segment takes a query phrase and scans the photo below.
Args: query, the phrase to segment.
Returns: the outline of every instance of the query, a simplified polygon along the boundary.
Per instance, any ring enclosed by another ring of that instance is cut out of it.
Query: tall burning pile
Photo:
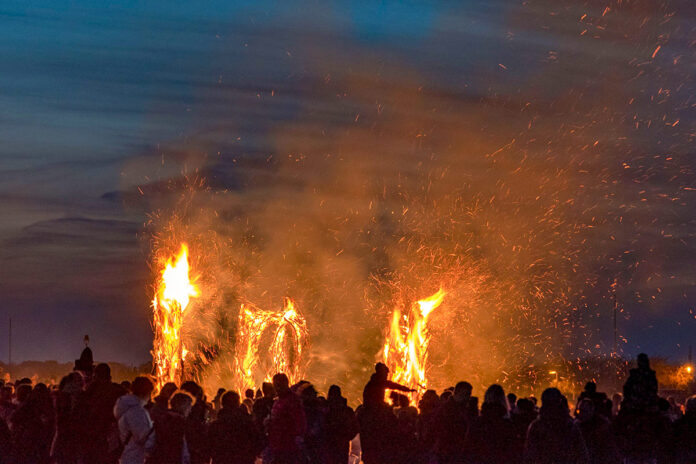
[[[189,274],[190,270],[187,245],[183,244],[179,253],[175,258],[169,257],[158,277],[155,295],[152,303],[154,315],[153,326],[155,332],[152,353],[156,369],[156,376],[158,389],[167,382],[181,383],[183,374],[183,364],[187,353],[182,336],[182,331],[184,320],[184,314],[189,304],[191,298],[199,295],[199,290],[190,279]]]
[[[428,355],[428,349],[431,337],[427,325],[430,314],[441,305],[447,292],[441,288],[438,292],[412,305],[408,312],[402,314],[401,309],[397,308],[393,311],[392,319],[383,349],[382,355],[384,362],[389,368],[392,374],[392,380],[417,391],[421,391],[427,388],[426,367]],[[419,393],[413,393],[410,398],[415,399]]]

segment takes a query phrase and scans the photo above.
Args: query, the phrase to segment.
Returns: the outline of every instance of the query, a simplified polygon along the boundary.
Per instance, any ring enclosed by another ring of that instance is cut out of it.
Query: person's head
[[[0,391],[0,401],[7,402],[11,401],[12,400],[13,392],[13,387],[10,385],[4,385]]]
[[[567,415],[567,407],[564,406],[565,400],[561,392],[556,388],[553,387],[545,389],[541,397],[542,406],[541,404],[540,414],[544,417],[557,417]]]
[[[263,396],[267,398],[272,398],[276,395],[275,389],[272,383],[268,382],[263,382],[262,387]]]
[[[517,401],[517,395],[511,392],[507,394],[508,403],[511,408],[515,406]]]
[[[389,369],[384,363],[380,362],[378,362],[375,366],[375,372],[379,378],[388,379]]]
[[[96,366],[94,373],[94,378],[96,381],[107,382],[111,382],[111,369],[109,365],[105,363],[101,363]]]
[[[489,386],[484,395],[484,404],[496,404],[503,408],[507,412],[509,408],[506,396],[504,390],[499,384],[494,384]]]
[[[448,389],[449,390],[444,390],[442,394],[440,396],[440,400],[444,402],[445,402],[451,398],[453,397],[453,391]]]
[[[328,394],[328,399],[331,400],[341,399],[342,397],[342,393],[341,388],[337,385],[332,385],[329,387]]]
[[[219,388],[216,393],[214,400],[219,400],[226,391],[226,389],[224,388]]]
[[[253,400],[254,396],[254,390],[252,389],[246,389],[245,392],[245,398],[251,400]]]
[[[454,389],[453,397],[455,401],[460,402],[466,402],[470,398],[473,388],[470,383],[464,381],[460,381],[462,382],[457,383]]]
[[[638,368],[645,369],[649,369],[650,367],[648,355],[644,353],[640,353],[637,358],[637,362]]]
[[[696,415],[696,395],[693,395],[688,398],[685,403],[685,413],[689,414],[690,415]]]
[[[121,382],[120,385],[125,391],[130,392],[131,392],[131,390],[132,386],[130,381],[125,380]]]
[[[595,413],[595,406],[593,401],[589,398],[585,398],[581,400],[578,406],[578,417],[581,421],[585,421],[589,420],[593,418]]]
[[[144,403],[147,403],[150,399],[151,395],[154,390],[154,385],[152,381],[147,377],[143,376],[139,376],[134,379],[131,386],[132,394],[138,398]]]
[[[221,405],[224,410],[234,410],[240,408],[240,396],[237,392],[233,391],[228,391],[223,394],[221,401]]]
[[[19,384],[16,388],[16,398],[18,403],[21,404],[25,402],[28,398],[32,390],[32,386],[29,384]]]
[[[182,415],[182,416],[187,417],[190,413],[194,402],[194,398],[190,393],[183,391],[178,391],[173,394],[170,400],[170,406],[171,410]]]
[[[530,400],[526,398],[522,398],[518,399],[516,404],[517,410],[521,413],[530,413],[534,412],[534,403]]]
[[[400,408],[406,408],[410,406],[410,398],[406,395],[404,395],[400,394],[398,398],[398,403]]]
[[[160,396],[168,401],[172,396],[178,389],[175,383],[171,382],[166,382],[163,386],[158,396]]]
[[[181,385],[181,389],[189,393],[198,401],[202,399],[203,395],[203,389],[194,381],[186,381]]]
[[[585,384],[585,392],[592,394],[596,393],[597,389],[597,386],[595,382],[591,381],[590,381]]]
[[[274,375],[272,380],[273,386],[275,390],[278,395],[285,394],[289,389],[289,379],[284,373],[279,373]]]

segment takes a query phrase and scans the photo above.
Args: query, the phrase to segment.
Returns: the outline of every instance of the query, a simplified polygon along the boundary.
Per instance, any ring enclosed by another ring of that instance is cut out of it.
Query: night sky
[[[606,311],[606,293],[596,289],[618,277],[622,350],[631,357],[640,350],[682,361],[696,338],[695,209],[696,61],[696,10],[687,2],[539,1],[352,2],[348,1],[240,2],[9,0],[0,5],[0,295],[0,359],[7,360],[7,319],[12,316],[14,331],[13,361],[77,358],[84,333],[90,335],[96,359],[134,363],[147,362],[152,344],[150,244],[146,224],[153,209],[162,205],[162,185],[185,174],[206,177],[213,189],[240,192],[251,190],[235,161],[300,155],[302,144],[318,154],[322,129],[349,138],[352,128],[385,132],[396,139],[410,138],[403,156],[395,142],[388,167],[394,173],[438,156],[436,144],[432,152],[413,150],[418,138],[438,135],[441,125],[433,115],[416,128],[389,119],[389,99],[372,90],[374,81],[385,93],[396,88],[419,99],[417,107],[446,121],[466,121],[466,130],[481,137],[462,137],[461,144],[489,153],[506,146],[499,169],[511,172],[539,149],[518,150],[523,130],[547,134],[559,151],[539,164],[562,173],[572,169],[577,195],[578,221],[587,224],[605,217],[600,234],[588,237],[576,258],[600,275],[584,294]],[[603,352],[611,346],[610,314],[606,312],[589,322]],[[464,155],[455,163],[475,180],[482,171]],[[639,24],[647,17],[645,28],[621,30],[617,24]],[[384,116],[369,116],[372,107],[386,107]],[[308,184],[322,172],[310,169]]]

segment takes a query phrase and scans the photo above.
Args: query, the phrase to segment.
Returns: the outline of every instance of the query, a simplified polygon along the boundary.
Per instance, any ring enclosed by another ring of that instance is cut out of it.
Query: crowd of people
[[[257,464],[346,464],[357,456],[350,446],[359,440],[363,464],[580,464],[624,463],[629,464],[696,463],[696,396],[688,398],[683,406],[659,397],[657,379],[646,355],[641,354],[621,393],[610,398],[589,381],[573,407],[556,387],[544,390],[539,406],[535,398],[518,398],[498,385],[490,385],[480,402],[469,383],[463,381],[439,394],[433,390],[424,391],[417,405],[411,404],[408,388],[390,381],[388,368],[379,362],[364,389],[362,403],[354,412],[338,386],[332,384],[324,398],[310,382],[302,381],[291,386],[287,376],[279,372],[258,391],[247,390],[242,398],[238,392],[220,389],[210,402],[197,382],[167,383],[156,393],[152,380],[144,375],[120,384],[112,382],[109,365],[99,364],[87,374],[76,369],[54,387],[24,379],[0,386],[0,464]]]

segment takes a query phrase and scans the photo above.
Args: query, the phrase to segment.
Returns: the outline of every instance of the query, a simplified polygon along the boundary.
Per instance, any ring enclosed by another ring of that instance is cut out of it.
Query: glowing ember
[[[181,336],[181,331],[183,324],[183,314],[189,304],[191,297],[199,296],[199,290],[190,280],[189,275],[190,269],[188,257],[188,247],[182,243],[181,251],[175,259],[169,258],[157,282],[155,296],[152,303],[154,313],[153,326],[155,333],[152,353],[156,368],[157,388],[170,381],[180,383],[183,373],[183,362],[187,352],[184,346]]]
[[[383,350],[383,359],[391,372],[393,381],[417,390],[427,388],[427,382],[425,370],[427,360],[430,335],[427,326],[428,318],[433,311],[440,306],[446,294],[441,288],[437,293],[412,305],[408,314],[402,314],[399,308],[394,310],[389,331]],[[413,400],[417,394],[411,394]]]
[[[308,331],[305,319],[296,309],[294,301],[286,297],[284,309],[280,312],[267,311],[254,309],[242,304],[239,319],[239,326],[235,351],[237,356],[238,372],[238,383],[240,389],[253,388],[257,387],[257,376],[261,376],[265,380],[270,380],[275,373],[282,372],[288,375],[291,382],[299,380],[303,373],[303,355],[308,343]],[[261,349],[262,339],[267,330],[274,326],[267,355],[262,358]]]

